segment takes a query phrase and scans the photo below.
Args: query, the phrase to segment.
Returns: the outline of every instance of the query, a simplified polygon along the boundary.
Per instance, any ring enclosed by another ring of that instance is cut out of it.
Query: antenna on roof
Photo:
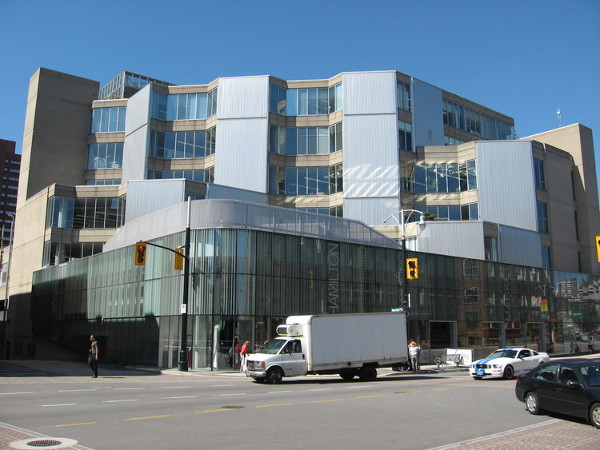
[[[557,107],[556,111],[558,122],[558,127],[561,128],[562,126],[562,120],[560,108]]]

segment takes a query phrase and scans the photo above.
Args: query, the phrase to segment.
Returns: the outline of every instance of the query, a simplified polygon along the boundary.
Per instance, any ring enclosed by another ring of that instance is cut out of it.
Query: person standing
[[[90,335],[91,349],[90,347],[88,361],[93,374],[92,378],[97,378],[98,374],[98,367],[99,347],[98,343],[96,339],[95,335]]]
[[[409,347],[409,355],[413,372],[418,372],[419,370],[420,347],[419,346],[414,340],[411,340],[408,347]]]

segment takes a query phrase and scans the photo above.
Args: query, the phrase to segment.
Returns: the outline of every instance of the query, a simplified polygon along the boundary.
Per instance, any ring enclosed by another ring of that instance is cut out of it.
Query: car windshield
[[[500,358],[498,357],[515,358],[517,353],[517,351],[516,350],[508,349],[500,349],[495,351],[488,356],[488,358]]]
[[[596,362],[588,365],[580,366],[579,370],[589,387],[600,387],[600,364]]]
[[[256,353],[277,354],[281,348],[287,341],[288,340],[282,339],[275,339],[271,341],[261,350]]]

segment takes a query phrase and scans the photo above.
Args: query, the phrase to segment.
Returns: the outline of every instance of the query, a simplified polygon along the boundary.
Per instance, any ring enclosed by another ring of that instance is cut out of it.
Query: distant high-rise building
[[[15,154],[16,142],[0,139],[0,171],[2,174],[2,184],[0,188],[0,226],[4,232],[2,236],[2,247],[7,246],[10,242],[10,230],[16,209],[17,198],[21,160],[21,155],[16,153]]]

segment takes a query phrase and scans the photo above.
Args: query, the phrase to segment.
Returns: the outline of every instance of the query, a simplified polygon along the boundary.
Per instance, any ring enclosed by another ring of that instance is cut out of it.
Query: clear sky
[[[559,127],[558,107],[563,126],[579,122],[593,129],[597,151],[600,156],[600,0],[364,0],[223,0],[210,2],[198,0],[0,0],[0,138],[17,141],[17,152],[21,151],[28,82],[39,66],[107,83],[120,71],[126,70],[178,84],[206,84],[222,76],[273,75],[287,80],[331,77],[343,71],[397,70],[513,117],[517,134],[522,137]],[[596,162],[600,173],[600,157]]]

